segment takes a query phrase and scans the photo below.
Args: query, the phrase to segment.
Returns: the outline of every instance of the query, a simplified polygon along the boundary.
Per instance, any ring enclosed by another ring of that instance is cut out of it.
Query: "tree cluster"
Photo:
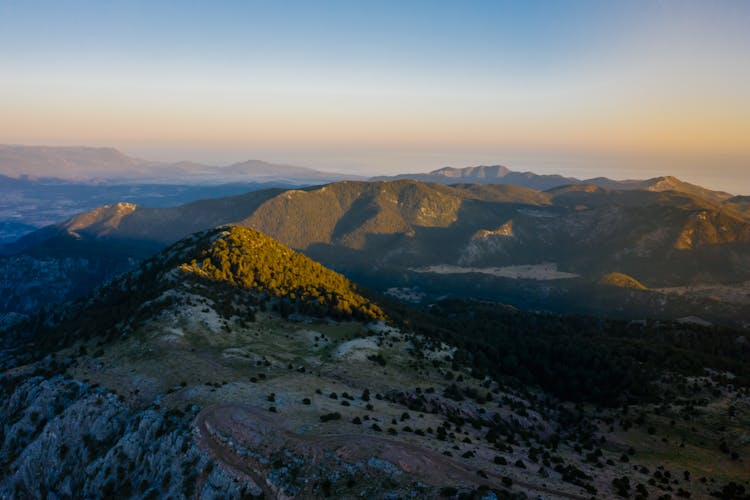
[[[189,263],[181,265],[183,270],[218,281],[226,282],[239,287],[256,290],[270,296],[283,298],[279,307],[285,314],[294,311],[321,316],[329,315],[338,318],[353,318],[367,321],[381,319],[384,315],[379,307],[360,295],[353,284],[342,275],[330,270],[305,256],[290,249],[257,231],[239,227],[226,228],[226,234],[214,241]]]

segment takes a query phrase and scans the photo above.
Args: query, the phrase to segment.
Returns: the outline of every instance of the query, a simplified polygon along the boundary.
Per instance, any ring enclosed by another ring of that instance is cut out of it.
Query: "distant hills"
[[[219,184],[242,182],[282,182],[296,185],[321,183],[351,179],[362,179],[358,176],[327,172],[300,167],[270,163],[258,160],[249,160],[225,166],[208,165],[185,161],[171,163],[146,160],[128,156],[114,148],[102,147],[60,147],[44,146],[0,145],[0,174],[11,178],[54,179],[72,182],[125,183]]]
[[[574,184],[584,184],[614,190],[678,191],[691,194],[712,201],[725,201],[733,196],[728,193],[715,191],[685,182],[671,176],[657,177],[645,180],[614,180],[604,177],[581,180],[576,178],[557,175],[542,175],[529,172],[519,172],[513,171],[501,165],[458,168],[446,167],[427,173],[404,174],[376,177],[370,180],[391,180],[412,179],[424,182],[433,182],[445,184],[467,183],[484,184],[506,184],[544,191],[551,189]]]
[[[600,282],[602,285],[626,288],[637,290],[647,290],[647,287],[633,278],[625,274],[615,272],[607,274],[601,278]]]
[[[402,174],[391,176],[381,176],[370,179],[375,181],[382,180],[398,180],[409,179],[446,184],[464,183],[487,184],[507,184],[539,190],[545,190],[561,186],[580,182],[579,180],[559,175],[540,175],[529,172],[515,172],[501,165],[493,166],[478,166],[462,168],[445,167],[428,173]]]
[[[122,184],[155,183],[189,185],[208,185],[246,183],[271,183],[295,186],[322,184],[347,180],[367,180],[362,176],[320,171],[302,167],[271,163],[259,160],[249,160],[224,166],[208,165],[188,161],[174,162],[160,162],[131,157],[114,148],[104,147],[73,147],[0,145],[0,181],[9,187],[13,182],[36,181],[77,183]],[[604,177],[581,180],[573,177],[513,171],[503,165],[459,167],[444,167],[428,173],[411,173],[371,177],[369,181],[402,180],[406,179],[445,184],[506,184],[542,191],[575,184],[585,184],[613,190],[681,191],[713,201],[726,201],[733,196],[728,193],[712,190],[685,182],[671,176],[664,176],[643,180],[614,180]]]

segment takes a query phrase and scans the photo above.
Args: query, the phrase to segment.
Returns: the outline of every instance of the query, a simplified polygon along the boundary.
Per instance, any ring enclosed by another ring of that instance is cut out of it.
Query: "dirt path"
[[[255,492],[262,492],[265,498],[288,498],[274,486],[267,483],[266,477],[258,461],[238,455],[225,443],[217,439],[214,428],[210,422],[212,414],[211,409],[217,407],[213,406],[199,413],[194,423],[194,432],[199,445],[205,449],[212,456],[226,467],[234,474],[249,483]]]
[[[238,446],[265,458],[280,450],[289,450],[308,459],[307,469],[313,471],[327,462],[333,465],[332,454],[344,463],[364,463],[375,472],[379,468],[381,473],[403,473],[415,479],[434,486],[463,485],[475,487],[485,484],[491,487],[504,488],[501,475],[490,471],[484,471],[481,477],[476,469],[424,446],[391,438],[358,434],[303,435],[291,431],[289,419],[261,408],[239,404],[221,404],[204,408],[195,419],[196,438],[201,446],[237,474],[252,481],[269,498],[291,498],[268,480],[268,466],[262,464],[259,458],[236,452]],[[585,497],[541,487],[521,481],[514,482],[521,487],[560,498],[581,499]],[[400,471],[387,471],[394,466]]]

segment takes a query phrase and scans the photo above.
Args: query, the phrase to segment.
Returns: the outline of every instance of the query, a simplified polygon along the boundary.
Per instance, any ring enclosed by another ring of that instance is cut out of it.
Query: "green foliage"
[[[193,273],[197,276],[228,283],[234,286],[256,290],[270,296],[283,298],[279,306],[280,313],[285,317],[293,309],[320,316],[329,315],[340,318],[354,318],[364,320],[376,320],[384,317],[380,308],[360,295],[353,284],[342,275],[332,271],[255,230],[235,226],[221,229],[216,239],[200,250],[190,263],[183,263],[181,268],[184,272]]]
[[[647,326],[590,317],[524,312],[487,302],[448,300],[433,305],[427,313],[386,301],[382,302],[389,316],[403,326],[427,337],[439,339],[458,348],[452,359],[454,368],[470,367],[474,376],[490,375],[498,379],[536,385],[564,400],[593,402],[606,405],[615,405],[654,400],[659,397],[658,382],[671,373],[692,376],[704,375],[706,368],[735,374],[732,383],[737,386],[750,386],[750,370],[746,362],[750,347],[736,341],[742,334],[734,330],[664,322],[650,322]],[[446,396],[457,400],[468,395],[455,384],[446,389]]]
[[[325,414],[320,416],[320,421],[322,422],[326,422],[334,420],[340,420],[341,418],[341,414],[337,412],[333,412],[331,413]]]
[[[381,366],[385,366],[386,365],[386,361],[382,354],[378,353],[379,354],[368,355],[367,359]]]

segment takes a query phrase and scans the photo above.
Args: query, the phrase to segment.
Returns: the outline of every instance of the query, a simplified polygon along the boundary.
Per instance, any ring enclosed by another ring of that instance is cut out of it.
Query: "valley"
[[[556,264],[546,263],[533,265],[519,266],[493,267],[480,268],[443,265],[438,265],[421,268],[409,269],[412,271],[420,273],[453,274],[471,274],[475,273],[484,274],[501,278],[534,280],[541,281],[576,278],[580,276],[575,274],[558,271]]]

